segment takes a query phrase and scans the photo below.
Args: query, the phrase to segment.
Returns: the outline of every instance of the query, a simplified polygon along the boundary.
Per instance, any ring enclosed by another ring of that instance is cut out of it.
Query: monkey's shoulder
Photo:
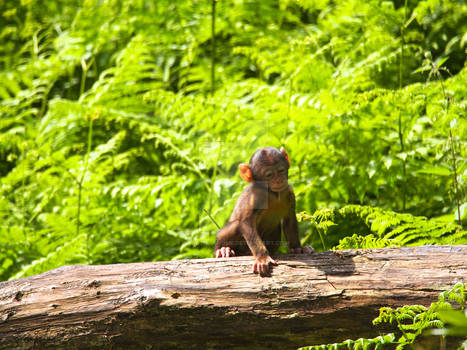
[[[237,201],[237,205],[241,204],[243,208],[244,207],[256,208],[264,202],[267,201],[267,187],[266,189],[253,183],[248,185],[243,191],[239,197]]]

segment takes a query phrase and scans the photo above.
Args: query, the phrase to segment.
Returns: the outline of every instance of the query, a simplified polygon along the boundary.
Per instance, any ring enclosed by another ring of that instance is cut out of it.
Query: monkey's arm
[[[249,214],[249,219],[239,223],[240,227],[240,231],[254,257],[264,257],[269,255],[268,251],[264,243],[259,235],[257,231],[256,226],[257,215],[253,214]]]
[[[248,219],[232,221],[228,223],[225,227],[221,229],[218,233],[215,249],[215,256],[218,258],[223,258],[237,255],[236,254],[232,247],[238,248],[238,251],[241,256],[244,249],[241,244],[246,242],[255,259],[253,267],[253,272],[265,275],[269,273],[269,265],[271,264],[278,265],[270,256],[261,238],[258,234],[256,228],[256,217],[252,211],[249,213],[245,213]]]
[[[255,201],[255,193],[250,195],[242,196],[239,200],[228,223],[218,231],[215,247],[214,249],[216,257],[228,257],[238,255],[246,255],[250,253],[256,258],[266,257],[270,255],[265,245],[257,231],[257,224],[258,216],[260,211],[253,206],[249,209],[241,204]]]
[[[229,221],[223,228],[219,230],[215,247],[215,257],[228,257],[233,256],[238,252],[240,256],[246,253],[244,247],[248,246],[249,250],[255,258],[255,262],[252,270],[263,275],[269,273],[269,264],[277,264],[270,256],[267,249],[257,230],[259,218],[267,206],[267,192],[263,189],[259,187],[250,185],[244,191],[238,199]],[[235,252],[232,247],[236,250]]]
[[[298,230],[298,223],[296,217],[295,211],[296,203],[295,196],[291,187],[289,187],[288,192],[288,206],[289,208],[287,216],[284,217],[283,222],[283,228],[284,232],[288,245],[289,249],[292,249],[301,247],[299,239]]]
[[[264,243],[259,235],[257,231],[257,219],[258,215],[252,211],[249,216],[247,220],[241,222],[240,227],[242,234],[255,259],[253,267],[253,272],[262,274],[260,275],[265,275],[269,274],[270,270],[270,264],[277,265],[276,261],[271,258],[267,249]]]

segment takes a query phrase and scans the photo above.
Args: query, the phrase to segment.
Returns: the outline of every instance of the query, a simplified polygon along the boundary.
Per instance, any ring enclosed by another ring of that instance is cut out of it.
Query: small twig
[[[203,209],[203,210],[208,216],[217,227],[219,229],[221,228],[214,219],[209,213],[206,209]]]

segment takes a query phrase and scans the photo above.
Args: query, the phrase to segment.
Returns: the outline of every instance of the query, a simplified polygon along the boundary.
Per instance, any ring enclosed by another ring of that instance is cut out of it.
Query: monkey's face
[[[281,192],[288,188],[288,172],[289,164],[288,157],[285,151],[280,151],[272,147],[266,147],[257,151],[250,160],[250,166],[252,173],[252,177],[255,182],[265,185],[274,192]]]
[[[288,169],[287,165],[280,161],[277,165],[267,166],[261,169],[261,180],[267,183],[269,188],[274,192],[280,192],[285,190],[288,186]]]

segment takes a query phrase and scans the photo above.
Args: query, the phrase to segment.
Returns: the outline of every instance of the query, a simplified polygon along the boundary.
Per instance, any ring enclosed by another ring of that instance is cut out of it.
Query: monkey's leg
[[[283,227],[286,239],[288,244],[290,254],[312,254],[314,250],[311,246],[302,247],[300,243],[298,232],[298,224],[295,215],[291,216],[283,220]]]
[[[263,241],[268,251],[271,255],[274,254],[282,243],[281,238],[281,225],[278,225],[276,228],[270,229],[265,233],[262,236]]]
[[[289,193],[289,198],[290,206],[289,215],[283,219],[283,228],[285,236],[286,237],[290,253],[295,254],[312,254],[314,249],[310,246],[302,247],[300,243],[298,231],[298,225],[295,212],[295,197],[293,192],[290,188]]]

